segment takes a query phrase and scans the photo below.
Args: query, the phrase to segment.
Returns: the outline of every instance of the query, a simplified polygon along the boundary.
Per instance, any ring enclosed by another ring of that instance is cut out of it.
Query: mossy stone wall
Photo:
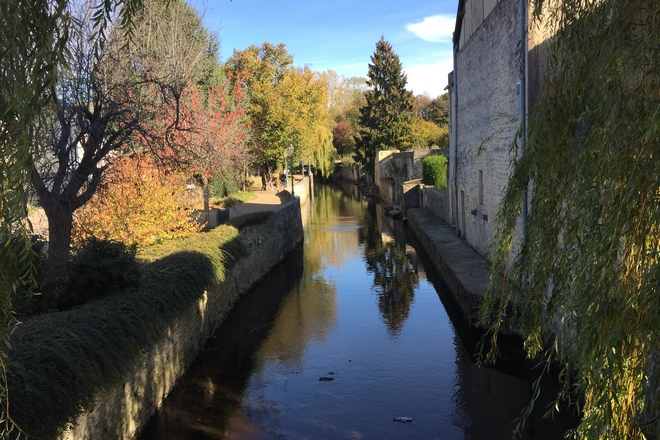
[[[172,387],[198,354],[210,334],[224,319],[236,301],[288,255],[303,240],[303,231],[299,197],[281,206],[263,223],[241,228],[241,239],[248,250],[248,256],[238,261],[221,284],[209,288],[197,303],[181,312],[179,317],[170,327],[160,342],[144,355],[142,364],[134,372],[130,379],[115,387],[100,400],[94,409],[80,416],[71,427],[59,438],[71,440],[110,440],[134,438],[162,402]]]

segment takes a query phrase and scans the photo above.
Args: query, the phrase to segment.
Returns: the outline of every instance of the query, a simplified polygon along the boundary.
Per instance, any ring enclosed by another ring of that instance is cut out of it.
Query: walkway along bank
[[[206,286],[187,307],[181,308],[159,336],[156,344],[142,348],[138,362],[132,361],[131,372],[110,384],[94,384],[99,391],[94,393],[92,406],[81,415],[69,414],[69,428],[59,434],[58,439],[92,440],[129,439],[134,437],[160,405],[176,382],[195,358],[211,333],[226,317],[235,302],[292,252],[303,241],[303,226],[301,216],[301,202],[305,202],[310,194],[311,185],[307,178],[296,183],[294,199],[261,216],[260,221],[246,223],[240,227],[239,239],[245,255],[236,261],[221,283]],[[74,336],[56,344],[55,350],[80,351],[79,338]],[[61,377],[67,378],[72,376],[66,371],[67,366],[53,362],[49,370],[56,379],[52,379],[49,384],[55,382]],[[112,340],[112,336],[100,334],[104,331],[103,319],[99,319],[89,333],[95,337]],[[57,390],[39,389],[39,393],[50,398],[50,405],[57,405]],[[15,397],[25,391],[18,385],[13,389],[10,382],[10,390]],[[14,345],[14,351],[29,350],[29,344]],[[69,321],[76,321],[76,310],[66,312]],[[84,352],[85,357],[102,358],[102,354]],[[79,405],[83,405],[86,396],[65,396],[80,400]],[[44,420],[33,420],[29,424],[37,427]],[[127,310],[132,319],[139,320],[140,316]],[[19,326],[16,333],[20,333],[23,326]],[[55,430],[60,431],[63,426],[56,426]],[[180,283],[185,285],[187,281],[183,278]],[[118,331],[114,327],[106,331]],[[31,328],[26,321],[25,329]],[[42,361],[49,362],[50,357]]]

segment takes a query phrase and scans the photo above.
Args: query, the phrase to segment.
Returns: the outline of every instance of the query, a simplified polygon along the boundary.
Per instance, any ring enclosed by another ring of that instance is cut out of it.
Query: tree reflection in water
[[[358,234],[360,243],[364,248],[364,255],[367,271],[373,273],[374,277],[373,288],[378,294],[379,309],[388,331],[389,337],[396,338],[402,329],[409,314],[411,305],[414,300],[414,292],[419,283],[419,277],[418,266],[409,259],[405,251],[405,243],[399,243],[379,230],[376,218],[376,205],[370,204],[369,209],[370,213],[362,217]]]

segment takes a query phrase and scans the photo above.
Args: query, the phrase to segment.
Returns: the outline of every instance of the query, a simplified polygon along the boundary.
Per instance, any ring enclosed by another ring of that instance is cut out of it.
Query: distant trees
[[[446,148],[448,145],[448,132],[446,127],[441,127],[434,123],[417,117],[415,117],[411,125],[410,136],[406,138],[399,148],[403,150],[411,148],[429,148],[434,146],[442,148]]]
[[[338,76],[334,71],[328,71],[323,74],[327,79],[328,83],[329,105],[329,112],[334,124],[333,131],[333,145],[338,154],[343,157],[352,157],[355,152],[356,144],[356,139],[359,139],[359,122],[360,114],[359,110],[366,102],[364,95],[367,89],[366,79],[358,77],[347,78]]]
[[[415,113],[417,116],[426,121],[432,122],[442,128],[446,128],[448,123],[449,99],[448,93],[445,93],[433,99],[432,99],[427,95],[419,95],[415,97],[413,105]]]
[[[382,37],[376,44],[376,51],[371,57],[372,62],[369,66],[367,85],[372,88],[365,93],[366,105],[360,108],[361,138],[358,143],[355,156],[356,160],[369,169],[373,169],[376,152],[382,150],[395,148],[405,142],[406,138],[410,136],[411,123],[413,118],[413,96],[411,92],[405,89],[407,78],[403,72],[401,63],[398,56],[394,53],[391,45]]]

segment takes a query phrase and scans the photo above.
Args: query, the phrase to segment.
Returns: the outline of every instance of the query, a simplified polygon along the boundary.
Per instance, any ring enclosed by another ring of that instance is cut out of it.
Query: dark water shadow
[[[241,409],[241,400],[254,366],[253,356],[271,328],[283,299],[301,280],[303,273],[303,247],[299,246],[254,289],[242,297],[225,320],[212,335],[204,348],[177,385],[171,391],[162,407],[146,426],[139,438],[143,440],[152,439],[214,439],[221,438],[233,414]]]
[[[507,432],[511,432],[515,427],[522,411],[533,398],[532,384],[541,374],[539,359],[529,359],[524,350],[521,337],[502,336],[498,339],[499,355],[494,364],[481,365],[478,361],[481,342],[485,335],[484,331],[470,326],[452,296],[449,288],[430,262],[430,257],[411,231],[407,228],[407,241],[415,250],[424,269],[427,278],[433,285],[455,330],[457,340],[457,362],[459,385],[456,397],[468,420],[480,421],[464,428],[467,439],[489,438],[489,431],[494,424],[503,424],[508,426]],[[536,401],[534,409],[524,425],[520,437],[524,440],[550,440],[563,438],[565,433],[579,424],[580,419],[575,412],[575,408],[560,404],[560,412],[555,412],[550,419],[545,416],[549,409],[554,406],[556,394],[560,386],[557,375],[557,371],[553,369],[541,379],[540,393]],[[498,393],[511,396],[513,407],[507,412],[504,407],[495,405],[488,398]],[[495,383],[488,381],[489,371],[495,371],[515,380],[500,380]],[[515,384],[515,389],[498,389],[498,385]],[[476,395],[468,391],[482,386],[484,392]],[[508,414],[511,420],[500,420]]]

